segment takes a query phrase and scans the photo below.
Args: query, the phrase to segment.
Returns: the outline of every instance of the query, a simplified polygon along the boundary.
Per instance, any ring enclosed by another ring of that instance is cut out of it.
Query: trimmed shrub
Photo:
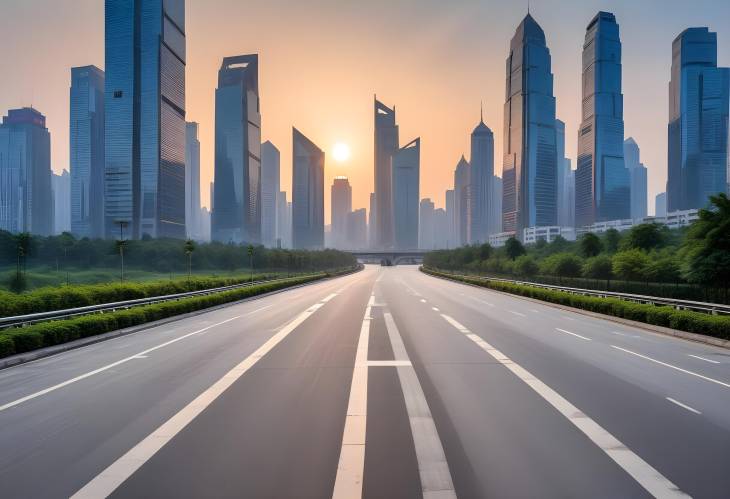
[[[3,357],[13,355],[15,352],[14,343],[12,339],[5,336],[0,336],[0,357]]]

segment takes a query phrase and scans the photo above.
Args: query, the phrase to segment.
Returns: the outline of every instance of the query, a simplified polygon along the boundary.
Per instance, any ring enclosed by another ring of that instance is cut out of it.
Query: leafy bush
[[[688,332],[730,340],[730,317],[707,314],[684,310],[677,310],[669,306],[657,306],[650,304],[642,304],[611,298],[590,297],[561,291],[546,289],[528,285],[497,281],[481,278],[452,275],[428,268],[422,266],[421,271],[429,274],[509,293],[524,296],[558,304],[570,306],[594,312],[671,328]]]

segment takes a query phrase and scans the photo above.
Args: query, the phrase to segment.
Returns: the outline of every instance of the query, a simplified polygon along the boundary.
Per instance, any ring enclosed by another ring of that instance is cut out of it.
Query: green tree
[[[508,256],[510,260],[514,260],[518,257],[522,255],[526,254],[526,250],[520,241],[519,241],[514,237],[510,237],[505,244],[505,254]]]
[[[646,274],[646,269],[649,263],[649,259],[646,253],[639,249],[631,249],[616,253],[613,257],[613,273],[619,278],[630,281],[640,281],[645,280]]]
[[[187,256],[188,264],[188,281],[191,277],[192,259],[192,255],[196,247],[195,242],[191,239],[187,239],[184,244],[184,251]]]
[[[675,255],[671,254],[658,255],[652,255],[649,263],[646,268],[645,273],[646,279],[653,282],[674,283],[678,283],[681,275],[679,263]]]
[[[647,223],[634,226],[628,232],[624,238],[621,245],[623,249],[640,249],[648,251],[662,247],[666,243],[668,230],[666,226],[654,223]]]
[[[581,275],[581,271],[583,264],[582,259],[575,254],[563,252],[554,254],[543,260],[540,270],[544,273],[550,275],[557,276],[561,282],[564,277],[578,277]]]
[[[606,280],[607,289],[610,289],[610,281],[613,276],[613,266],[612,259],[607,255],[597,255],[586,260],[582,269],[582,275],[587,278],[595,279]]]
[[[485,243],[479,246],[479,256],[480,260],[487,260],[491,257],[493,253],[493,249],[491,245],[489,243]]]
[[[581,253],[585,258],[589,258],[597,256],[603,250],[603,245],[600,239],[596,234],[590,232],[584,234],[580,239],[579,244]]]
[[[538,265],[533,258],[527,255],[521,255],[515,259],[513,269],[514,273],[519,276],[525,278],[529,278],[534,276],[538,273],[539,269]]]
[[[618,251],[621,241],[621,235],[619,231],[613,228],[609,228],[605,233],[603,237],[604,242],[604,246],[607,252],[612,254]]]
[[[682,252],[685,258],[684,277],[690,282],[709,287],[723,288],[727,298],[727,290],[730,283],[730,201],[725,193],[710,197],[711,208],[699,210],[699,219],[690,225]]]

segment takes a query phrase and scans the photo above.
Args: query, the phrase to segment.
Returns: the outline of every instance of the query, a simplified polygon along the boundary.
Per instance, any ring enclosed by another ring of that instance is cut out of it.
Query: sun
[[[339,142],[334,145],[332,152],[333,158],[338,162],[342,162],[347,161],[350,157],[350,149],[348,145],[341,142]]]

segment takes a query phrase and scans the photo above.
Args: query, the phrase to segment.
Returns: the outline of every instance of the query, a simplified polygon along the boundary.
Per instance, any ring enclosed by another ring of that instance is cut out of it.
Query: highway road
[[[4,498],[91,497],[411,498],[544,497],[730,497],[730,352],[487,290],[423,275],[414,266],[368,267],[363,272],[269,295],[0,371],[0,496]]]

